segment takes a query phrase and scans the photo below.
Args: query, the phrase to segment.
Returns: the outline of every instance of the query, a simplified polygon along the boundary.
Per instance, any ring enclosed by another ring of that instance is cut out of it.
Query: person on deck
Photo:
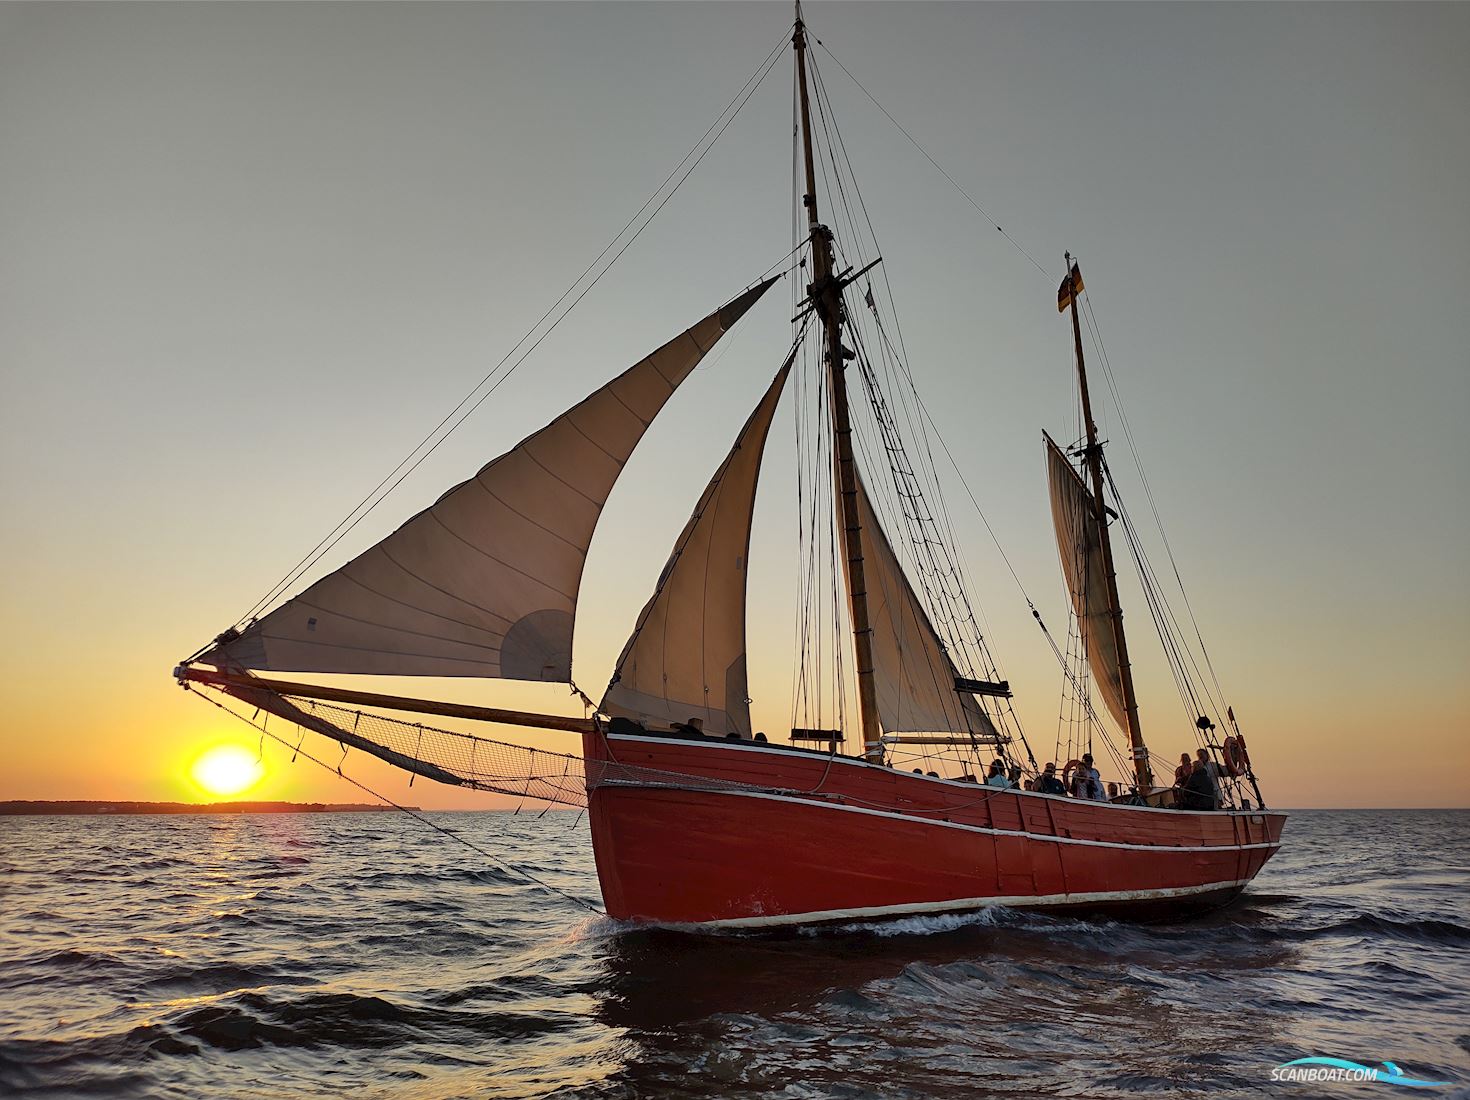
[[[677,733],[685,737],[704,738],[702,718],[697,717],[691,717],[684,723],[674,723],[671,728]]]
[[[1201,747],[1197,752],[1197,764],[1202,765],[1210,780],[1215,807],[1220,804],[1222,799],[1220,783],[1221,771],[1219,765],[1212,760],[1207,749]]]
[[[1018,764],[1012,764],[1009,770],[1008,777],[1011,788],[1021,788],[1022,784],[1022,767]]]
[[[1002,789],[1010,788],[1011,784],[1006,774],[1006,766],[1003,760],[997,759],[991,763],[985,785]]]
[[[1183,752],[1180,758],[1180,763],[1174,774],[1174,787],[1182,787],[1192,771],[1193,762],[1189,752]]]
[[[1086,800],[1089,781],[1079,761],[1069,762],[1063,773],[1063,779],[1067,787],[1067,792],[1070,797]]]
[[[1084,780],[1080,797],[1091,800],[1104,801],[1106,796],[1099,772],[1094,766],[1092,754],[1088,753],[1082,756],[1082,766],[1078,771],[1078,775]]]
[[[1057,776],[1057,770],[1054,762],[1047,762],[1042,775],[1037,782],[1036,789],[1039,793],[1062,795],[1067,793],[1065,786]]]
[[[1196,761],[1189,776],[1180,790],[1176,802],[1178,808],[1189,810],[1214,810],[1218,808],[1218,802],[1213,781],[1208,772],[1205,761]]]

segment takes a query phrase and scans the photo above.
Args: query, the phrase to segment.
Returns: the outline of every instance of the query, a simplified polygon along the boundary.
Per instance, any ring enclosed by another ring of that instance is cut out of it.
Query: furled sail
[[[955,681],[960,674],[907,577],[877,517],[860,475],[858,479],[858,507],[872,641],[876,696],[881,725],[886,733],[917,732],[971,734],[981,743],[994,743],[1000,739],[993,723],[971,694],[956,690]]]
[[[354,674],[492,677],[569,682],[575,610],[585,559],[601,510],[630,454],[669,397],[719,339],[775,281],[767,280],[701,321],[460,484],[374,546],[199,659],[207,663],[244,669]]]
[[[662,727],[699,717],[708,734],[751,736],[747,688],[746,641],[747,564],[756,488],[766,439],[793,360],[788,359],[740,432],[731,451],[709,482],[678,540],[655,589],[617,663],[615,673],[599,708],[602,712]]]
[[[1092,674],[1108,710],[1121,728],[1128,729],[1119,657],[1113,624],[1114,610],[1110,605],[1094,497],[1064,452],[1044,432],[1052,512],[1061,564]]]

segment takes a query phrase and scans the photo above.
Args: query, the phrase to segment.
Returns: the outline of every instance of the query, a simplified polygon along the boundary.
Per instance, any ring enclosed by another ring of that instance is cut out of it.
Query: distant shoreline
[[[109,801],[105,800],[13,800],[0,802],[0,816],[99,815],[254,814],[303,813],[390,812],[394,807],[372,804],[337,804],[254,801],[222,802],[199,804],[172,802]]]

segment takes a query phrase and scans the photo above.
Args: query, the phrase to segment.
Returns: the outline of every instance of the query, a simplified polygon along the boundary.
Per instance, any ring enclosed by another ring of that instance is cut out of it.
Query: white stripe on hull
[[[1280,843],[1265,842],[1224,845],[1155,845],[1085,839],[986,827],[936,819],[920,814],[880,810],[840,804],[808,798],[753,791],[671,787],[663,785],[612,780],[599,782],[591,790],[607,789],[688,790],[707,795],[774,800],[824,810],[863,814],[930,826],[990,835],[1028,839],[1040,842],[1154,852],[1158,854],[1239,851],[1280,848]],[[703,777],[690,773],[690,778],[696,780]]]
[[[916,903],[722,919],[699,923],[698,927],[750,928],[771,927],[863,919],[972,912],[998,906],[1025,908],[1088,905],[1105,903],[1142,902],[1194,896],[1222,890],[1244,887],[1251,880],[1242,879],[1194,886],[1128,891],[1108,891],[1070,894],[999,896]]]
[[[672,745],[722,751],[759,753],[791,759],[793,752],[799,752],[801,759],[820,761],[824,766],[829,762],[855,767],[888,769],[859,758],[837,755],[830,757],[807,750],[794,750],[747,742],[725,741],[702,741],[663,736],[603,733],[604,741],[654,744],[664,747]],[[1264,808],[1208,811],[1182,810],[1170,807],[1142,806],[1094,801],[1094,806],[1103,806],[1132,813],[1147,813],[1218,817],[1258,816],[1282,813]],[[977,786],[984,791],[984,784],[904,772],[895,772],[906,780],[919,781],[974,791]],[[1074,805],[1078,800],[1066,795],[1055,795],[1009,788],[1004,791],[995,788],[996,793],[1008,793],[1029,799],[1046,799]],[[615,758],[610,758],[609,763],[621,763]]]

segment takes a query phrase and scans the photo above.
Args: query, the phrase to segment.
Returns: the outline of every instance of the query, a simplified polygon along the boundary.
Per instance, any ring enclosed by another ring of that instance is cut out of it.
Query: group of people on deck
[[[1107,801],[1109,796],[1103,785],[1099,771],[1094,767],[1092,754],[1084,754],[1078,767],[1072,770],[1069,783],[1059,776],[1055,762],[1048,762],[1040,775],[1032,779],[1022,779],[1022,768],[1018,765],[1007,766],[1002,759],[993,760],[984,785],[1004,789],[1019,789],[1047,794],[1069,795],[1075,798],[1098,801]]]
[[[1091,753],[1084,753],[1079,760],[1070,761],[1060,774],[1055,762],[1048,762],[1035,778],[1024,778],[1021,765],[994,758],[983,782],[988,787],[1067,796],[1081,800],[1144,805],[1145,801],[1134,786],[1121,791],[1118,782],[1104,785]],[[1145,804],[1194,811],[1212,811],[1224,806],[1221,776],[1240,774],[1233,770],[1228,772],[1212,759],[1207,748],[1199,748],[1193,758],[1188,752],[1181,754],[1170,793],[1156,789]],[[706,740],[701,718],[692,717],[685,722],[672,724],[671,731],[682,736]],[[768,741],[764,733],[758,731],[752,739],[760,744]],[[744,740],[738,732],[728,732],[725,737],[734,740]],[[1225,748],[1227,761],[1231,761],[1228,738]],[[975,776],[965,775],[964,780],[975,782]],[[928,776],[938,778],[938,773],[930,771]],[[924,774],[922,769],[914,768],[915,773]]]
[[[1210,756],[1206,748],[1199,748],[1193,760],[1188,752],[1182,753],[1174,777],[1175,808],[1190,810],[1214,810],[1220,808],[1222,802],[1220,785],[1221,767]]]
[[[1077,768],[1069,764],[1070,780],[1065,782],[1066,772],[1059,776],[1056,764],[1050,761],[1035,779],[1023,779],[1021,767],[998,758],[992,762],[984,782],[986,786],[1002,789],[1017,789],[1055,795],[1066,795],[1083,800],[1143,802],[1134,789],[1120,795],[1118,783],[1111,783],[1105,788],[1091,754],[1084,754]],[[1174,775],[1173,808],[1189,810],[1216,810],[1222,806],[1221,767],[1211,759],[1207,750],[1201,747],[1193,759],[1188,752],[1182,754]]]

